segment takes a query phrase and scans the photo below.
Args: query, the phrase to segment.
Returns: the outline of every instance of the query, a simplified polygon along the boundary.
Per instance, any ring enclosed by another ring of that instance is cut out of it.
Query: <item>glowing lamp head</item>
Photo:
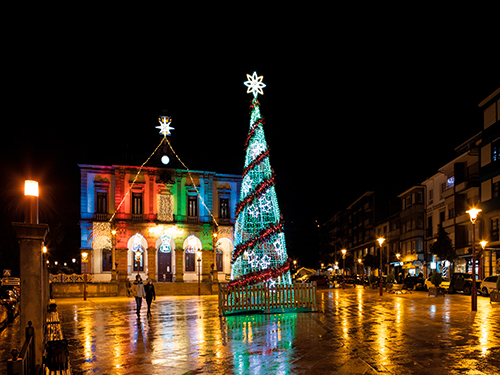
[[[161,159],[161,162],[165,165],[167,165],[170,161],[169,157],[167,155],[163,155]]]
[[[476,223],[475,222],[477,218],[478,213],[482,211],[481,209],[473,208],[471,209],[465,212],[467,212],[470,216],[470,220],[471,218],[472,223]]]
[[[344,255],[345,257],[347,250],[346,249],[342,249],[341,251],[343,256]]]
[[[385,238],[378,238],[377,240],[379,244],[380,248],[381,247],[385,240]]]
[[[485,249],[487,242],[488,241],[483,240],[481,241],[480,242],[480,243],[483,249]]]
[[[90,255],[86,252],[82,252],[81,254],[82,260],[82,262],[87,262],[88,260],[88,255]]]
[[[24,187],[25,196],[33,196],[37,197],[39,196],[39,192],[38,183],[37,181],[30,180],[26,180],[25,183],[25,189]]]

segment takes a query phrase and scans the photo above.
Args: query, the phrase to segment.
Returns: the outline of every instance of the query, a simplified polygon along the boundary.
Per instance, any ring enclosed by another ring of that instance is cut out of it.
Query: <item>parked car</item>
[[[6,327],[8,323],[8,314],[7,309],[4,305],[0,303],[0,330]]]
[[[0,303],[7,309],[8,319],[9,322],[12,322],[17,315],[19,311],[19,306],[18,297],[16,293],[12,290],[2,287],[0,290]]]
[[[324,275],[313,275],[309,277],[309,278],[306,282],[310,283],[312,282],[316,282],[318,286],[325,285],[329,285],[330,283],[328,276]]]
[[[441,285],[440,283],[439,287],[445,289],[445,291],[449,291],[450,283],[450,279],[446,277],[443,277],[442,280]],[[425,281],[424,287],[427,292],[429,290],[427,289],[434,287],[434,286],[431,281],[431,277],[428,277]]]
[[[481,283],[482,288],[480,289],[483,296],[488,296],[494,288],[495,289],[496,289],[496,285],[498,278],[500,275],[493,275],[485,278]]]
[[[461,290],[464,294],[470,295],[472,288],[472,275],[467,273],[455,273],[451,276],[449,289],[449,293],[454,293]],[[476,280],[476,287],[479,292],[481,289],[481,281]]]
[[[407,276],[409,277],[405,277],[403,283],[407,290],[424,290],[424,286],[425,282],[424,278],[421,276]]]

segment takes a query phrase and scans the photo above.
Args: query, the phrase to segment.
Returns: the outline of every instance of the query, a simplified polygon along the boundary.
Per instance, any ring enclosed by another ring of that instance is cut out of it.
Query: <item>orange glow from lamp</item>
[[[39,190],[37,181],[29,180],[25,180],[24,192],[26,204],[25,211],[25,223],[32,224],[39,224],[38,206],[38,202]]]
[[[39,190],[38,183],[37,181],[29,180],[25,180],[25,189],[24,187],[25,196],[31,196],[38,197],[39,195]]]

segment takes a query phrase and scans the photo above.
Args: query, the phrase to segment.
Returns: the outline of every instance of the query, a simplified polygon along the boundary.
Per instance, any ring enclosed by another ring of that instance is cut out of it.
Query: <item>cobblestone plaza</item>
[[[94,298],[87,301],[76,299],[61,299],[57,301],[64,334],[69,343],[72,370],[74,374],[399,374],[500,374],[500,304],[490,304],[489,298],[478,297],[478,313],[470,313],[470,296],[450,295],[444,297],[429,297],[423,292],[400,295],[385,294],[381,298],[376,290],[359,288],[324,290],[317,294],[319,312],[219,317],[217,310],[217,300],[215,296],[189,297],[160,297],[152,304],[153,316],[148,320],[145,309],[139,319],[135,313],[135,301],[127,298]],[[2,331],[2,359],[6,358],[12,344],[9,338],[16,324]]]

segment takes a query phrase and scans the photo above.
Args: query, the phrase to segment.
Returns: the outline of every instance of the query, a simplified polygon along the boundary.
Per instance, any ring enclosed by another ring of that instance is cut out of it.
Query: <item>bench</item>
[[[63,336],[59,315],[56,308],[55,303],[51,303],[46,317],[45,332],[45,336],[44,371],[44,375],[62,375],[71,374],[71,371],[69,361],[69,353],[67,347],[67,342]]]

